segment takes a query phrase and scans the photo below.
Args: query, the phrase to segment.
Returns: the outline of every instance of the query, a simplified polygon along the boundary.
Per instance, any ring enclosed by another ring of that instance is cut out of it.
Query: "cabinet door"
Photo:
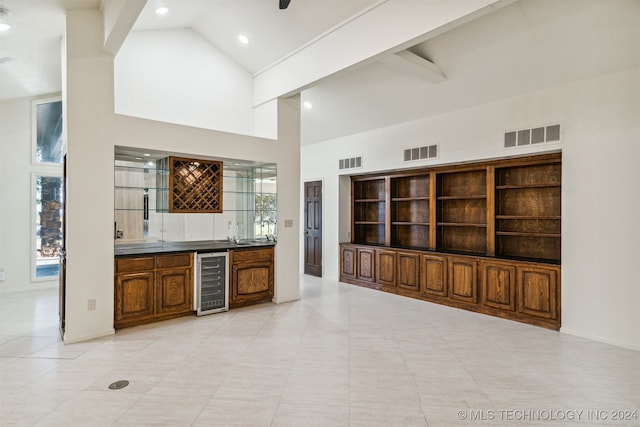
[[[388,250],[376,250],[376,259],[375,263],[376,267],[376,281],[377,283],[389,286],[396,286],[396,252]]]
[[[559,316],[558,308],[559,290],[559,268],[549,267],[526,266],[522,265],[517,267],[518,299],[518,312],[528,315],[549,319],[557,319]]]
[[[154,315],[154,276],[153,272],[141,272],[116,275],[115,286],[115,328],[120,327],[122,324],[131,323],[148,318]]]
[[[273,298],[274,292],[274,274],[273,261],[260,260],[235,263],[232,266],[232,281],[231,285],[232,289],[230,304],[244,304],[249,302],[268,301]]]
[[[357,268],[357,278],[364,281],[375,282],[375,268],[374,251],[373,249],[357,248],[357,259],[358,263]]]
[[[448,264],[449,296],[451,299],[473,303],[477,303],[477,260],[474,258],[458,257],[449,257]]]
[[[426,255],[421,255],[420,276],[420,286],[421,292],[428,295],[447,296],[447,261],[445,257]]]
[[[172,313],[181,313],[193,311],[193,287],[192,270],[189,268],[176,268],[172,269],[158,270],[156,278],[156,313],[160,315]]]
[[[405,289],[419,291],[419,278],[420,274],[419,257],[419,253],[397,252],[397,268],[398,286]]]
[[[341,246],[341,278],[356,279],[356,248],[351,246]]]
[[[488,261],[480,261],[481,283],[481,304],[485,306],[504,310],[515,311],[516,303],[516,269],[514,265],[510,264]]]

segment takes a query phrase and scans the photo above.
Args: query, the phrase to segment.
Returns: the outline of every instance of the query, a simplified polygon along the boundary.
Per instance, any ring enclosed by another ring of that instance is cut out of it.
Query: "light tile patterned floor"
[[[301,300],[280,305],[267,304],[201,317],[188,317],[118,331],[117,335],[64,346],[57,338],[57,294],[53,291],[25,294],[0,294],[0,426],[340,426],[544,426],[575,425],[638,426],[640,405],[640,353],[531,326],[325,280],[303,276]],[[108,390],[108,384],[125,378],[131,385],[121,390]],[[613,417],[628,414],[633,419],[617,420]]]

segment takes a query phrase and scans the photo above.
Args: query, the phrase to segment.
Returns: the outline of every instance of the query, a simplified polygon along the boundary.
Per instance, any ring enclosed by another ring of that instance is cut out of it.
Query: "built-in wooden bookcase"
[[[561,157],[558,153],[431,168],[412,171],[393,172],[382,175],[366,175],[352,178],[352,243],[378,245],[397,248],[420,249],[556,263],[560,263],[561,217]]]
[[[561,153],[554,153],[388,173],[352,177],[352,241],[340,245],[340,280],[353,284],[559,330],[561,323]]]
[[[377,179],[365,179],[352,182],[353,212],[353,234],[352,241],[364,244],[384,245],[386,237],[386,195],[387,191],[385,178],[379,178]]]
[[[391,246],[400,247],[428,248],[430,239],[430,174],[417,175],[396,177],[391,177]]]
[[[457,251],[483,254],[487,252],[487,200],[486,169],[455,172],[441,173],[437,175],[437,249],[447,251]]]
[[[507,257],[560,261],[561,219],[561,163],[555,162],[547,164],[496,168],[496,216],[496,255]]]

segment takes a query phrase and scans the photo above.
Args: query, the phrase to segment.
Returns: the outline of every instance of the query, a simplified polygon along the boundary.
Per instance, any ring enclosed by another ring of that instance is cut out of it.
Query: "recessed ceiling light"
[[[309,101],[305,101],[303,104],[304,108],[309,109],[310,109],[314,106]]]
[[[150,157],[152,155],[150,154],[146,153],[142,154],[146,157]]]
[[[164,6],[160,6],[162,7],[158,7],[155,11],[156,14],[161,15],[165,15],[169,12],[169,8]]]
[[[249,41],[248,37],[242,34],[238,36],[238,40],[243,44],[248,44],[249,42]]]
[[[0,23],[0,32],[3,32],[8,30],[12,27],[11,26],[5,23]]]

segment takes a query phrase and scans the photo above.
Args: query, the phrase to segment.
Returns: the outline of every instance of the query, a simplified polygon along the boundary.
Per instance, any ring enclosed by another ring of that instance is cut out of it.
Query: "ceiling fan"
[[[280,10],[287,9],[287,8],[289,5],[291,0],[279,0],[279,8]]]

